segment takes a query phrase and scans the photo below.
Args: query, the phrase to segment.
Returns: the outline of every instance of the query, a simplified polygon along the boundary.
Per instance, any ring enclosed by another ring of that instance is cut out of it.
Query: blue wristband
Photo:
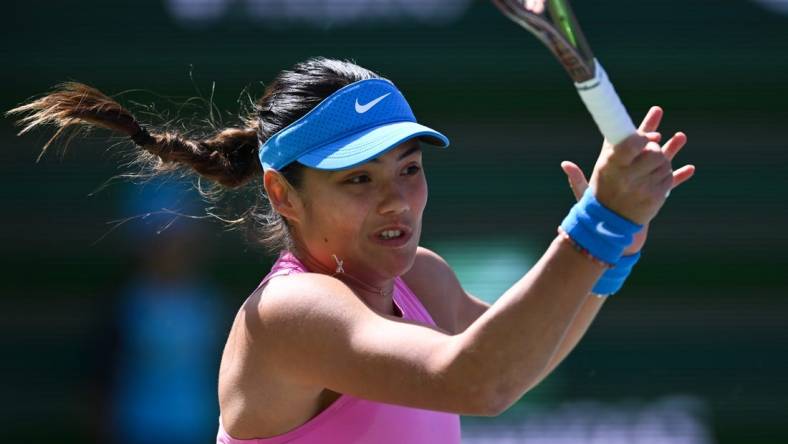
[[[607,270],[599,279],[591,291],[598,296],[605,297],[615,293],[620,290],[634,266],[638,261],[641,255],[641,251],[636,252],[638,253],[621,257],[614,267]]]
[[[633,235],[642,229],[643,225],[637,224],[619,215],[603,206],[594,196],[593,190],[590,186],[585,192],[582,197],[572,208],[561,224],[561,228],[579,245],[586,250],[593,256],[609,264],[616,264],[621,257],[624,249],[632,243]]]

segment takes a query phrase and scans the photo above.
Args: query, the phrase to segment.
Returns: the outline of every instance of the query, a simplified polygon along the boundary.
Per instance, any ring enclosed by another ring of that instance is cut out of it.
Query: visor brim
[[[353,167],[366,162],[380,155],[404,142],[413,138],[418,138],[426,143],[444,148],[449,146],[449,139],[441,133],[416,122],[405,121],[391,123],[369,129],[356,133],[310,151],[298,158],[298,162],[313,168],[325,170],[339,170]]]

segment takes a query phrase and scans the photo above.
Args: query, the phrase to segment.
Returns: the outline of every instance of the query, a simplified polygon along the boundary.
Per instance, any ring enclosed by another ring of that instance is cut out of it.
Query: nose
[[[382,199],[379,205],[379,213],[382,215],[398,215],[403,214],[410,210],[410,205],[407,199],[406,187],[394,182],[383,186],[381,191]]]

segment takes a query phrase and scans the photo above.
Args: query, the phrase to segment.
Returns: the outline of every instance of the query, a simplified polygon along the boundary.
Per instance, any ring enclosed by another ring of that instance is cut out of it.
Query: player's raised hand
[[[657,130],[663,114],[661,107],[654,106],[649,111],[639,127],[639,134],[649,143],[660,143],[661,135]],[[569,161],[563,161],[560,166],[566,174],[570,186],[576,198],[580,199],[588,187],[589,183],[580,167]],[[687,138],[684,133],[678,132],[659,149],[667,161],[672,161],[675,156],[686,144]],[[693,176],[695,169],[694,165],[686,165],[672,172],[672,183],[670,189],[676,188]],[[625,251],[626,255],[640,250],[646,239],[648,229],[647,222],[643,230],[636,234],[631,245]],[[602,150],[603,155],[606,151],[611,155],[614,148],[609,142],[605,141]],[[597,173],[598,169],[596,167],[593,174]]]

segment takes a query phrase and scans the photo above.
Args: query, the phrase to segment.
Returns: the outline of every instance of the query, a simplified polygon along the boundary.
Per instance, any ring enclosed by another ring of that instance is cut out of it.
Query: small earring
[[[333,259],[334,259],[337,264],[336,270],[335,273],[342,273],[344,272],[343,265],[343,261],[338,258],[335,254],[332,254]]]

